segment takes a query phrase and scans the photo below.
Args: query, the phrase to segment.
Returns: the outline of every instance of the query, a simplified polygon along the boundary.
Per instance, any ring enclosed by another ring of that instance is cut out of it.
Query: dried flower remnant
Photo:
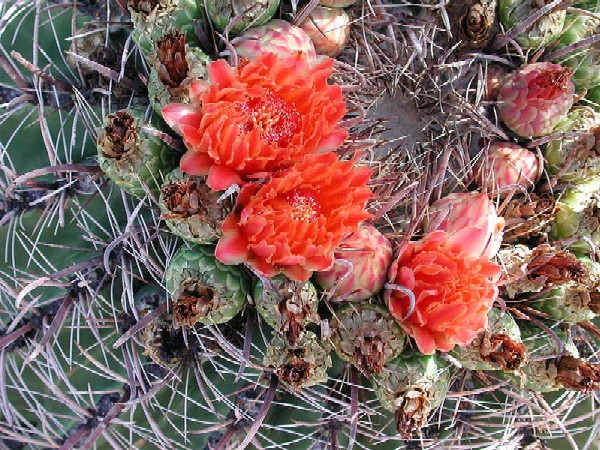
[[[128,7],[134,11],[138,13],[142,13],[149,14],[157,10],[160,10],[164,5],[162,4],[167,2],[159,0],[128,0]]]
[[[532,193],[527,195],[516,196],[510,200],[504,209],[502,215],[505,220],[504,243],[514,243],[520,241],[528,241],[543,237],[543,231],[553,219],[556,207],[556,200],[551,194],[539,194]]]
[[[173,30],[186,35],[187,44],[195,44],[197,37],[194,28],[194,20],[202,20],[202,12],[200,8],[200,3],[195,0],[129,0],[128,6],[133,24],[133,29],[130,36],[152,63],[155,57],[151,55],[156,51],[158,42]]]
[[[278,276],[268,280],[266,287],[261,280],[255,285],[254,298],[257,310],[267,323],[283,336],[286,342],[292,347],[296,346],[300,337],[309,323],[319,323],[320,319],[317,311],[319,299],[316,289],[310,282],[299,283],[282,276]]]
[[[138,135],[134,116],[126,111],[119,111],[107,117],[107,121],[103,131],[98,138],[98,143],[102,155],[108,158],[119,160],[125,158],[136,150],[138,146]]]
[[[600,292],[595,291],[597,292],[590,292],[589,294],[590,298],[590,302],[588,304],[589,309],[596,315],[600,315]]]
[[[521,370],[513,372],[504,372],[500,375],[522,389],[527,389],[539,392],[551,392],[565,387],[557,380],[558,371],[556,366],[560,358],[569,357],[578,358],[579,354],[577,349],[568,333],[561,327],[548,327],[548,331],[543,330],[529,321],[519,321],[519,327],[523,341],[529,356],[527,363],[522,365]]]
[[[489,40],[495,20],[496,1],[480,0],[468,5],[464,14],[460,17],[459,21],[462,32],[468,42],[473,45],[485,43]]]
[[[219,201],[219,194],[208,187],[205,183],[205,177],[193,176],[186,176],[177,169],[165,177],[165,181],[161,189],[159,200],[159,205],[162,213],[161,218],[165,220],[171,232],[191,242],[206,244],[214,242],[222,235],[221,228],[223,221],[232,208],[232,203],[229,198]]]
[[[217,245],[216,258],[227,264],[247,263],[262,275],[270,277],[282,273],[295,281],[307,281],[313,271],[329,269],[334,262],[334,251],[339,245],[343,237],[355,231],[360,222],[371,217],[365,210],[366,203],[371,196],[371,191],[366,185],[371,172],[368,168],[355,166],[352,161],[340,161],[334,153],[306,156],[304,160],[261,185],[249,184],[242,188],[232,212],[225,220],[223,227],[223,236]]]
[[[492,364],[500,367],[505,370],[513,371],[518,369],[525,361],[527,352],[524,344],[514,341],[508,334],[494,334],[486,340],[485,345],[482,343],[482,356],[483,360]]]
[[[562,320],[571,323],[577,323],[592,320],[596,317],[597,311],[595,299],[600,291],[600,263],[582,257],[578,262],[582,265],[585,270],[585,274],[579,277],[577,281],[568,281],[551,290],[544,292],[534,298],[527,301],[526,305],[531,308],[558,320]]]
[[[234,184],[262,177],[271,172],[283,169],[301,160],[304,155],[329,151],[338,147],[346,137],[347,132],[338,125],[346,110],[340,86],[327,84],[333,61],[327,58],[311,68],[301,56],[282,59],[268,52],[235,68],[230,67],[223,59],[209,65],[210,84],[196,82],[191,85],[192,96],[200,106],[172,104],[162,109],[164,119],[182,135],[188,149],[181,161],[181,171],[195,175],[208,175],[207,184],[215,190],[223,190]]]
[[[176,324],[179,326],[193,326],[211,313],[215,305],[215,291],[212,287],[203,285],[199,280],[187,279],[178,292],[176,292],[172,300],[172,308]]]
[[[182,331],[173,325],[173,314],[166,312],[154,318],[148,325],[144,327],[140,333],[140,339],[144,347],[144,354],[147,355],[158,364],[175,364],[180,362],[190,351],[187,346],[183,337]],[[141,319],[162,305],[167,301],[166,296],[164,291],[160,291],[146,286],[136,293],[135,305]]]
[[[388,280],[390,287],[385,289],[385,299],[389,310],[408,335],[414,338],[420,351],[425,354],[431,354],[437,350],[449,351],[456,345],[468,345],[487,325],[488,320],[487,315],[498,294],[497,282],[500,276],[500,267],[485,258],[475,258],[464,253],[462,249],[463,242],[453,240],[446,232],[438,230],[427,235],[420,241],[407,243],[399,252],[389,271]],[[407,293],[402,290],[393,289],[394,285],[412,291],[415,298],[414,311]]]
[[[156,128],[155,123],[144,120],[144,112],[132,109],[109,114],[105,119],[103,128],[100,130],[97,141],[99,166],[113,181],[130,194],[139,197],[145,196],[148,190],[154,191],[162,181],[163,175],[171,171],[175,164],[175,154],[165,143],[148,130]]]
[[[172,103],[190,103],[190,86],[193,80],[206,78],[208,64],[210,60],[200,49],[187,45],[185,34],[175,31],[170,31],[157,41],[156,49],[149,53],[148,58],[152,65],[148,81],[148,97],[155,110],[160,111],[165,106]]]
[[[228,322],[245,307],[249,290],[249,280],[239,267],[233,266],[225,266],[215,259],[213,246],[192,245],[188,247],[184,246],[179,249],[170,261],[165,274],[166,286],[175,310],[178,325],[189,325],[197,322],[211,325]]]
[[[290,347],[281,336],[276,335],[268,345],[263,363],[265,366],[273,368],[280,381],[297,391],[328,380],[327,369],[331,366],[332,362],[328,353],[319,342],[314,333],[307,331],[301,335],[296,346]]]
[[[492,309],[488,315],[488,326],[467,346],[455,347],[450,354],[465,368],[471,370],[493,370],[514,371],[519,369],[527,360],[527,351],[522,341],[519,327],[511,315],[507,312]]]
[[[422,355],[415,352],[411,354],[403,354],[387,365],[381,373],[373,377],[372,384],[377,397],[384,408],[394,413],[397,429],[404,439],[410,439],[427,424],[430,413],[442,403],[449,389],[450,383],[450,373],[446,363],[435,355]]]
[[[557,365],[558,372],[556,379],[558,383],[571,390],[586,392],[592,392],[600,389],[600,364],[593,364],[579,358],[575,358],[571,356],[564,356],[558,360]]]
[[[189,68],[186,58],[186,46],[185,35],[181,33],[176,32],[167,34],[167,35],[157,42],[156,58],[158,69],[157,71],[161,82],[170,87],[178,87],[187,77]]]
[[[404,347],[404,335],[389,313],[382,306],[367,304],[356,304],[343,307],[335,312],[335,317],[331,324],[332,333],[331,341],[337,354],[344,360],[353,364],[368,377],[381,372],[385,364],[397,356]]]
[[[575,88],[571,80],[572,69],[547,62],[525,65],[506,78],[498,93],[498,110],[500,118],[513,132],[522,137],[532,137],[550,134],[558,123],[567,113],[573,104]]]
[[[545,277],[548,281],[556,284],[571,281],[581,281],[588,275],[588,271],[585,265],[571,252],[567,250],[554,250],[548,245],[544,244],[537,247],[532,252],[531,259],[527,265],[527,271],[531,277],[535,277],[540,276]]]
[[[503,288],[505,294],[511,299],[529,293],[539,292],[553,285],[557,286],[567,283],[574,285],[584,281],[588,276],[588,267],[572,253],[566,250],[557,250],[547,244],[541,244],[533,249],[523,245],[514,245],[503,248],[499,254],[499,259],[504,270],[506,281]]]

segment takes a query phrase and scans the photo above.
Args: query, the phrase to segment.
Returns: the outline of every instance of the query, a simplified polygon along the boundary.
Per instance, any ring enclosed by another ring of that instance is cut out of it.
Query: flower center
[[[300,115],[294,103],[287,103],[276,94],[269,90],[265,90],[263,96],[245,102],[238,105],[238,109],[247,115],[247,120],[241,126],[242,133],[248,133],[256,129],[260,131],[261,138],[270,144],[278,144],[283,147],[287,146],[293,137],[300,129]]]
[[[292,220],[300,220],[308,222],[312,222],[318,218],[321,211],[321,207],[316,197],[316,192],[311,189],[296,189],[287,195],[286,199],[289,203],[291,207],[291,214]]]

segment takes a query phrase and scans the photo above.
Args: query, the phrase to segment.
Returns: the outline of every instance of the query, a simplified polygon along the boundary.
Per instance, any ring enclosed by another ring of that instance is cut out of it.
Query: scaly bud
[[[551,133],[557,124],[567,113],[573,104],[575,88],[571,80],[572,68],[546,62],[525,65],[505,78],[498,94],[498,110],[500,118],[513,132],[522,137],[543,136]]]
[[[335,317],[331,324],[331,341],[336,352],[342,360],[352,363],[367,376],[379,373],[383,370],[384,365],[397,356],[403,350],[405,339],[404,334],[396,322],[386,309],[378,304],[351,304],[341,308],[335,312]]]
[[[134,110],[123,110],[108,115],[105,120],[103,129],[99,133],[97,142],[98,148],[98,160],[101,168],[109,177],[113,181],[128,193],[138,197],[143,197],[147,192],[156,190],[163,180],[163,176],[175,167],[175,153],[165,143],[152,133],[152,129],[157,129],[154,124],[143,119],[143,112]]]

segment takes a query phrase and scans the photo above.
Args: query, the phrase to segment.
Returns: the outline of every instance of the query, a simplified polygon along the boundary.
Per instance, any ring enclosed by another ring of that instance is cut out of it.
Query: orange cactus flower
[[[334,251],[344,237],[357,230],[360,222],[369,218],[370,214],[365,211],[366,204],[372,194],[366,185],[371,173],[367,167],[355,166],[353,161],[339,161],[335,153],[307,155],[303,160],[286,171],[274,176],[264,184],[249,183],[242,188],[233,210],[226,218],[222,227],[223,235],[216,248],[216,258],[226,264],[237,264],[245,262],[261,274],[270,277],[282,272],[293,280],[305,281],[311,276],[312,272],[329,269],[334,262]]]
[[[223,190],[234,184],[241,184],[246,181],[264,177],[271,172],[286,168],[301,160],[304,155],[335,150],[347,138],[347,131],[338,125],[347,110],[340,86],[327,84],[332,70],[333,60],[326,58],[311,66],[303,55],[281,58],[271,53],[261,53],[254,60],[244,62],[234,69],[224,60],[213,61],[209,67],[210,83],[198,81],[191,84],[191,94],[194,105],[171,104],[162,109],[163,116],[169,125],[182,135],[188,150],[181,160],[181,170],[194,175],[208,175],[207,183],[213,190]]]
[[[444,231],[438,230],[427,235],[420,241],[408,243],[400,250],[388,273],[388,284],[384,294],[388,308],[407,334],[414,338],[420,351],[425,354],[431,354],[438,350],[446,352],[450,350],[456,345],[468,345],[487,325],[487,314],[498,294],[497,282],[500,276],[500,267],[484,257],[474,257],[463,251],[460,241],[454,239]],[[415,305],[411,305],[411,301],[405,290],[413,291]]]

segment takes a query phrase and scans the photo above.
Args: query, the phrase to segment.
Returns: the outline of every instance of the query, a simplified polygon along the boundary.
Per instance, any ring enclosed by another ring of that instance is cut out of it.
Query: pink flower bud
[[[436,230],[442,230],[448,234],[447,243],[472,258],[492,258],[500,248],[505,220],[498,216],[494,204],[485,193],[471,193],[457,193],[451,194],[437,201],[430,206],[428,221],[425,231],[426,235]]]
[[[340,300],[351,301],[359,301],[368,299],[382,289],[389,266],[392,260],[392,248],[388,239],[384,236],[372,225],[363,223],[358,230],[347,238],[334,253],[335,260],[333,267],[329,270],[315,273],[314,280],[324,289],[329,290],[334,288],[334,293]]]
[[[486,156],[480,166],[477,176],[477,183],[483,190],[497,194],[502,197],[507,195],[512,192],[520,186],[526,189],[532,188],[538,178],[540,173],[540,169],[538,157],[532,152],[514,143],[506,142],[495,142],[490,145]]]
[[[299,54],[303,54],[310,65],[316,60],[316,54],[314,46],[310,38],[302,29],[291,24],[283,20],[275,19],[262,26],[249,29],[240,36],[232,40],[232,43],[240,57],[248,59],[254,59],[259,53],[264,52],[274,53],[280,58],[285,58],[295,56]]]
[[[499,90],[498,97],[498,110],[500,118],[508,127],[518,135],[524,137],[541,136],[550,134],[556,125],[567,113],[573,104],[575,88],[571,79],[572,69],[548,62],[544,62],[525,65],[506,78]]]
[[[349,15],[342,9],[328,8],[317,6],[313,10],[309,16],[300,24],[300,28],[310,37],[318,54],[334,57],[341,53],[347,44],[350,36],[351,24]]]

